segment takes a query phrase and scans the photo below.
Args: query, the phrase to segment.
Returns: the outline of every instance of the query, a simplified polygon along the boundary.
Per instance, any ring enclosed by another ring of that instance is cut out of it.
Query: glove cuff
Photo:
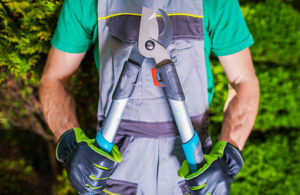
[[[228,175],[234,178],[239,172],[244,163],[241,152],[238,148],[228,142],[224,141],[218,141],[208,155],[204,155],[205,163],[202,167],[195,172],[191,174],[188,164],[185,160],[182,164],[182,165],[178,171],[178,176],[183,177],[187,180],[192,179],[203,173],[207,168],[211,166],[212,163],[219,159],[223,159],[226,163],[228,168]]]
[[[230,171],[229,174],[231,176],[234,178],[240,171],[244,163],[244,162],[241,151],[235,146],[230,143],[227,142],[226,146],[225,147],[223,157],[222,157],[226,162]]]
[[[56,148],[56,157],[59,162],[65,163],[66,159],[68,159],[71,153],[71,152],[76,145],[77,145],[76,138],[75,134],[74,129],[70,129],[63,133],[59,139]]]

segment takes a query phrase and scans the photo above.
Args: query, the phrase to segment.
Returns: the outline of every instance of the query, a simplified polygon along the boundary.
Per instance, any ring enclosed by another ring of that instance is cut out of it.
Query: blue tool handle
[[[183,149],[188,163],[190,168],[191,172],[196,172],[198,169],[197,165],[198,165],[202,164],[203,160],[203,155],[201,146],[198,134],[195,132],[194,131],[194,136],[187,142],[182,144]]]
[[[110,153],[112,151],[113,143],[111,143],[105,139],[102,135],[102,131],[100,130],[97,134],[96,138],[95,145],[104,151],[108,153]]]

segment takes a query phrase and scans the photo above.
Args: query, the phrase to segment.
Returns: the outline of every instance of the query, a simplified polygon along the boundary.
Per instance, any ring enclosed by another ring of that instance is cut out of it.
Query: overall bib
[[[185,96],[187,108],[195,130],[199,135],[204,152],[208,151],[212,145],[208,132],[208,102],[207,79],[204,50],[203,19],[203,9],[202,0],[102,0],[98,0],[99,68],[99,85],[98,122],[98,130],[101,128],[109,109],[112,99],[112,95],[118,81],[124,63],[128,58],[133,44],[137,42],[141,12],[143,6],[156,10],[162,9],[169,15],[172,21],[174,34],[171,42],[167,49],[176,67]],[[160,195],[189,194],[188,190],[183,179],[177,176],[177,172],[182,162],[185,158],[181,145],[181,141],[169,105],[162,88],[154,86],[151,71],[156,65],[154,59],[144,59],[134,91],[125,109],[115,141],[119,147],[124,160],[118,165],[108,181],[103,194],[131,194]],[[160,32],[163,28],[163,22],[159,17]]]

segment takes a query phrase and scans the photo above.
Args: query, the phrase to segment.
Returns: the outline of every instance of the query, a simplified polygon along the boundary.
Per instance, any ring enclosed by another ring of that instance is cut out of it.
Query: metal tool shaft
[[[135,88],[135,84],[136,84],[140,69],[140,65],[136,63],[136,64],[126,61],[123,68],[119,79],[113,95],[113,99],[103,126],[101,130],[98,133],[96,137],[96,142],[99,147],[106,152],[110,153],[113,146],[113,142],[121,121],[123,113],[126,107],[127,103],[133,92]]]
[[[194,135],[194,131],[189,115],[184,101],[180,101],[168,99],[173,115],[179,132],[182,142],[183,143],[185,143],[189,141]]]
[[[109,110],[109,113],[106,119],[105,120],[103,127],[101,131],[102,132],[102,136],[109,142],[112,143],[114,139],[116,134],[122,117],[123,111],[124,111],[128,101],[128,99],[122,99],[120,100],[113,100]]]
[[[191,171],[194,172],[198,170],[198,166],[203,162],[203,154],[201,145],[200,140],[192,125],[192,124],[185,102],[185,98],[179,78],[176,70],[175,65],[171,60],[169,63],[160,65],[156,67],[156,75],[153,76],[160,78],[159,79],[155,78],[155,80],[159,80],[159,82],[164,89],[166,95],[174,118],[180,135],[181,136],[183,149],[190,167]]]

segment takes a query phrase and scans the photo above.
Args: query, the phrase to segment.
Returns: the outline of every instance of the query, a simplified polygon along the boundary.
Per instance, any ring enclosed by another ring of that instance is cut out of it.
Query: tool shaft
[[[127,103],[133,92],[136,84],[140,69],[139,65],[126,61],[124,65],[116,87],[113,94],[113,99],[111,104],[106,118],[103,125],[102,129],[97,133],[96,139],[98,146],[103,150],[109,153],[111,152],[113,146],[113,142],[121,121],[123,113],[126,107]]]
[[[109,110],[109,113],[106,118],[102,129],[102,135],[108,142],[112,143],[116,134],[122,117],[123,111],[124,111],[128,101],[128,99],[122,99],[120,100],[113,100]]]
[[[169,99],[169,103],[179,132],[182,142],[185,143],[189,141],[194,135],[194,131],[189,115],[184,101],[180,101]]]
[[[183,149],[187,159],[190,169],[193,173],[198,170],[197,164],[198,165],[202,164],[203,160],[203,153],[200,140],[197,134],[193,128],[192,124],[185,102],[185,98],[178,75],[174,63],[170,61],[169,63],[162,65],[158,66],[156,69],[155,81],[156,79],[164,89],[166,95],[174,118],[181,138],[182,142]]]

